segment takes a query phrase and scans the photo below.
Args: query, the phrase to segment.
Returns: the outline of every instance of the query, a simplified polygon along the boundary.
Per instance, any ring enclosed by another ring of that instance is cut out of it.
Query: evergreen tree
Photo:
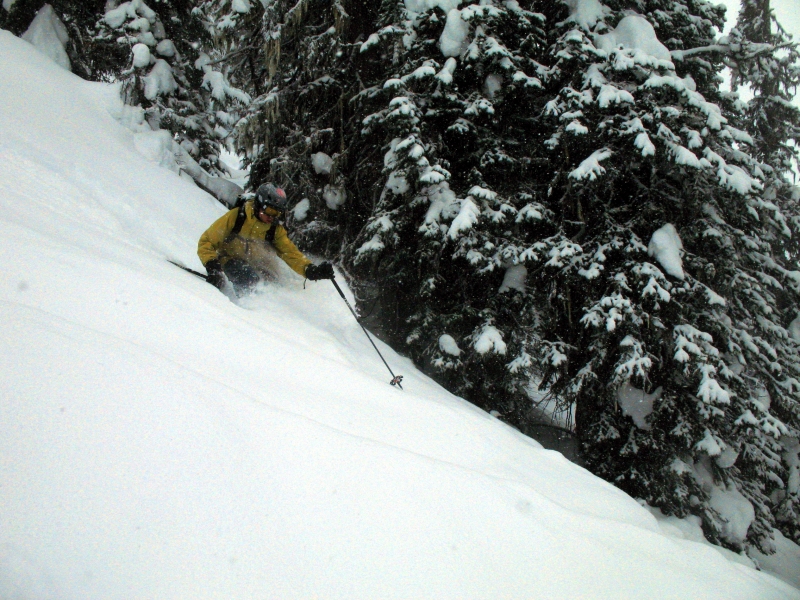
[[[771,165],[784,174],[797,167],[796,152],[791,145],[800,139],[800,109],[792,103],[794,93],[800,86],[800,53],[797,42],[793,41],[774,17],[768,0],[743,0],[737,24],[728,36],[726,54],[733,71],[733,84],[747,85],[755,96],[748,103],[744,112],[746,128],[752,135],[754,156]]]
[[[8,11],[0,9],[0,25],[19,35],[26,30],[39,10],[46,4],[50,4],[55,14],[65,25],[69,38],[65,46],[73,72],[89,80],[122,81],[123,100],[128,104],[143,107],[150,128],[168,130],[191,158],[186,160],[199,163],[186,166],[198,182],[210,183],[203,170],[212,175],[224,175],[219,160],[220,144],[230,133],[237,119],[236,111],[249,100],[247,96],[229,85],[223,74],[216,70],[207,52],[212,52],[210,36],[192,0],[154,0],[152,8],[142,0],[96,0],[89,2],[72,2],[68,0],[16,0]]]
[[[20,36],[27,30],[37,13],[47,4],[52,6],[54,13],[65,25],[69,39],[65,46],[71,65],[72,71],[80,77],[93,81],[111,80],[123,67],[129,57],[129,52],[114,41],[97,39],[97,23],[103,14],[106,0],[91,0],[83,2],[76,2],[72,0],[15,0],[7,11],[0,5],[0,27]]]
[[[551,15],[561,34],[552,51],[556,94],[546,107],[553,178],[551,183],[552,233],[536,247],[546,283],[540,306],[547,307],[543,365],[560,363],[544,375],[551,392],[576,404],[577,429],[591,470],[669,514],[701,516],[707,538],[736,549],[752,544],[770,552],[774,518],[770,493],[786,481],[787,470],[778,438],[798,429],[798,347],[785,330],[792,318],[779,306],[778,294],[797,299],[798,273],[782,253],[780,241],[796,234],[787,203],[765,198],[765,165],[746,150],[754,144],[748,133],[733,126],[738,116],[727,112],[717,76],[723,56],[693,51],[714,45],[713,26],[722,27],[719,9],[704,3],[637,2],[630,14],[631,3],[602,5],[578,1],[568,15]],[[725,503],[753,506],[754,518],[746,537],[726,515]],[[674,48],[672,53],[657,39],[661,38]]]
[[[791,186],[779,177],[791,157],[790,128],[775,143],[735,94],[720,91],[722,66],[737,66],[740,80],[758,81],[752,54],[735,36],[754,38],[759,58],[781,60],[782,40],[756,40],[750,32],[715,41],[714,28],[722,29],[724,9],[697,0],[531,1],[384,0],[379,4],[349,0],[226,4],[211,0],[202,7],[215,32],[228,78],[256,98],[236,128],[237,144],[252,165],[252,186],[269,179],[289,188],[297,234],[304,246],[338,258],[359,285],[375,285],[386,337],[455,392],[522,428],[531,416],[533,385],[574,418],[586,461],[594,472],[669,514],[700,516],[708,539],[735,549],[755,545],[769,552],[775,522],[789,535],[798,500],[789,476],[796,465],[785,441],[800,427],[800,356],[791,329],[800,281],[789,251],[798,231]],[[730,519],[731,504],[752,513],[752,519]],[[763,119],[782,119],[773,100]],[[779,89],[792,83],[776,69]]]
[[[743,0],[737,24],[729,36],[727,53],[734,75],[734,82],[747,85],[754,95],[743,112],[742,127],[752,135],[753,156],[758,157],[764,176],[763,199],[783,207],[784,214],[796,230],[800,221],[797,210],[797,202],[800,198],[800,190],[791,183],[796,180],[798,164],[796,150],[800,135],[800,109],[792,103],[794,93],[800,84],[800,55],[797,42],[791,40],[774,16],[768,0]],[[789,469],[788,478],[774,487],[771,495],[778,524],[783,533],[800,543],[800,485],[797,481],[798,459],[797,438],[783,436],[781,450]],[[777,236],[771,240],[779,253],[790,257],[795,264],[800,256],[797,237]],[[777,302],[784,314],[784,320],[794,317],[793,326],[799,324],[793,296],[776,289]],[[800,341],[796,331],[790,326],[790,334],[796,341]]]
[[[360,88],[356,64],[359,44],[365,25],[371,31],[374,6],[368,0],[321,2],[309,0],[262,3],[231,3],[209,0],[202,5],[221,55],[219,60],[231,82],[251,95],[253,100],[237,125],[235,135],[238,150],[250,167],[250,186],[254,188],[268,180],[284,187],[299,208],[290,215],[296,226],[292,237],[307,249],[328,253],[338,247],[341,228],[335,216],[353,216],[352,203],[348,203],[347,212],[338,209],[358,192],[358,181],[347,181],[348,166],[362,159],[348,142],[361,126],[349,101]]]
[[[532,356],[537,345],[536,319],[519,254],[536,238],[545,208],[535,199],[538,136],[530,128],[531,115],[542,109],[537,97],[548,69],[536,60],[543,52],[543,17],[512,4],[473,5],[461,11],[449,2],[396,5],[384,14],[383,29],[364,44],[361,52],[379,63],[392,55],[391,69],[361,100],[365,109],[364,134],[383,147],[383,181],[370,217],[347,258],[362,276],[380,279],[384,307],[394,316],[389,325],[397,343],[405,345],[414,358],[460,395],[518,425],[524,423],[530,404],[527,390],[531,377]]]
[[[96,39],[107,44],[114,42],[127,50],[127,66],[116,74],[123,83],[123,98],[126,104],[144,107],[146,119],[152,129],[164,129],[170,131],[179,143],[203,169],[212,175],[224,175],[219,163],[220,141],[228,137],[236,118],[226,110],[231,104],[246,103],[250,98],[230,86],[223,75],[213,69],[210,57],[203,51],[211,44],[211,39],[191,0],[163,0],[153,3],[152,8],[142,0],[119,3],[112,1],[107,2]]]

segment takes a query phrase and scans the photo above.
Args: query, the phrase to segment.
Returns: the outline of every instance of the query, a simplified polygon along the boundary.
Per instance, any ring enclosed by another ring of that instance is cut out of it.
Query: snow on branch
[[[155,12],[151,9],[141,0],[133,0],[124,3],[113,9],[106,12],[103,18],[106,23],[113,29],[118,29],[129,19],[135,19],[140,16],[144,18],[150,23],[155,23],[157,16]]]
[[[647,250],[649,255],[655,258],[668,274],[682,281],[685,277],[681,256],[683,249],[682,242],[673,224],[666,224],[653,233]]]
[[[496,354],[505,355],[507,351],[507,347],[504,341],[501,333],[497,328],[492,325],[484,325],[482,329],[475,339],[473,346],[476,352],[480,354],[485,354],[492,352]]]
[[[588,179],[592,181],[596,180],[598,176],[603,174],[606,170],[599,163],[611,157],[613,153],[609,148],[604,148],[596,151],[582,162],[579,166],[569,174],[569,177],[578,180]]]
[[[448,236],[452,239],[456,239],[462,231],[466,231],[472,228],[475,223],[477,223],[480,216],[480,209],[469,197],[461,201],[461,207],[459,213],[453,220],[448,232]]]
[[[706,364],[700,367],[700,372],[702,376],[701,382],[696,396],[701,399],[707,404],[712,404],[725,405],[730,404],[730,393],[721,387],[719,383],[714,377],[716,370],[714,366]]]

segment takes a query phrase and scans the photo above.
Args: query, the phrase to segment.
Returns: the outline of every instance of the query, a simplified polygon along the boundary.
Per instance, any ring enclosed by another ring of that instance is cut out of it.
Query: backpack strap
[[[246,210],[245,205],[246,204],[242,203],[239,208],[235,223],[229,235],[234,236],[239,234],[246,219]]]
[[[274,241],[276,233],[277,228],[279,224],[277,221],[273,221],[270,228],[265,235],[265,240],[274,246]]]
[[[242,201],[242,203],[238,203],[238,211],[236,219],[233,227],[226,237],[225,239],[225,243],[229,243],[239,234],[246,219],[246,212],[245,205]]]
[[[234,237],[239,234],[247,217],[246,212],[245,203],[240,204],[234,225],[227,237],[225,241],[230,241]],[[267,231],[264,240],[274,245],[274,241],[278,224],[278,222],[273,222]]]

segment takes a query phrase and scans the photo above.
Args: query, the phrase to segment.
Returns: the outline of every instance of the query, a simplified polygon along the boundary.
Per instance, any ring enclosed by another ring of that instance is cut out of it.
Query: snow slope
[[[285,268],[278,283],[237,305],[199,279],[165,262],[169,257],[199,270],[195,240],[224,209],[201,190],[138,153],[143,138],[115,120],[125,116],[112,86],[82,82],[8,32],[0,31],[0,350],[0,598],[114,599],[147,598],[438,598],[800,598],[798,590],[703,543],[671,535],[633,499],[439,387],[378,341],[394,372],[405,374],[404,393],[388,385],[389,375],[329,282],[306,284]]]

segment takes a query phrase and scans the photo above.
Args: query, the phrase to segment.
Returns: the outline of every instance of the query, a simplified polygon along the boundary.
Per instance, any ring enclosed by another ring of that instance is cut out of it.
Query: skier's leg
[[[241,296],[250,292],[260,280],[258,273],[245,261],[236,257],[226,262],[223,268],[225,274],[233,286],[237,296]]]

